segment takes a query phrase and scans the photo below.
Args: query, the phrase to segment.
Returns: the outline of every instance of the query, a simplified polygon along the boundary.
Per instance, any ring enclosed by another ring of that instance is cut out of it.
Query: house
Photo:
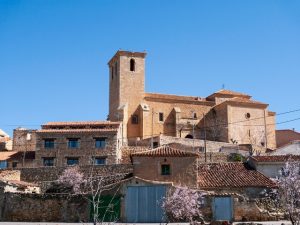
[[[0,186],[3,190],[4,193],[8,192],[11,193],[24,193],[39,194],[41,191],[40,187],[36,184],[22,181],[18,180],[10,180],[6,181],[0,181]]]
[[[14,132],[14,150],[26,155],[30,152],[35,152],[35,158],[33,166],[37,167],[50,166],[56,166],[61,167],[73,165],[91,165],[116,164],[120,162],[121,158],[121,153],[120,149],[123,143],[123,141],[121,137],[122,127],[119,122],[100,121],[89,121],[85,122],[50,122],[43,125],[41,129],[36,130],[16,129]]]
[[[264,210],[259,208],[255,201],[261,198],[261,193],[267,189],[268,190],[276,188],[276,183],[258,171],[254,170],[244,163],[211,163],[207,164],[200,164],[198,171],[198,189],[210,192],[206,203],[207,208],[205,213],[206,217],[216,221],[222,220],[233,221],[258,221],[274,219],[269,213],[264,212]]]
[[[276,178],[280,176],[280,171],[284,168],[287,161],[291,161],[300,162],[300,155],[270,155],[266,156],[252,156],[248,158],[248,163],[251,167],[260,172],[266,176],[272,178]]]
[[[197,187],[197,167],[199,154],[194,152],[190,152],[182,150],[172,148],[166,145],[154,149],[146,151],[138,152],[131,154],[133,166],[134,175],[142,179],[154,181],[172,182],[176,185],[186,185],[192,187]]]
[[[300,155],[300,140],[296,141],[293,141],[276,149],[276,150],[270,152],[270,155]]]
[[[289,129],[285,129],[283,130],[276,130],[276,138],[277,148],[280,148],[289,144],[295,141],[300,141],[300,133],[294,130]]]
[[[123,136],[131,143],[161,134],[175,137],[204,139],[204,134],[208,140],[242,144],[250,144],[272,149],[276,147],[275,132],[275,120],[276,114],[268,109],[268,104],[253,100],[250,95],[229,90],[220,90],[206,97],[190,96],[183,96],[145,92],[145,66],[146,52],[137,52],[123,51],[119,50],[108,62],[109,70],[109,119],[112,121],[120,121],[124,124],[123,131]]]
[[[12,150],[12,141],[9,136],[9,135],[4,132],[4,131],[0,129],[0,151],[8,151]]]

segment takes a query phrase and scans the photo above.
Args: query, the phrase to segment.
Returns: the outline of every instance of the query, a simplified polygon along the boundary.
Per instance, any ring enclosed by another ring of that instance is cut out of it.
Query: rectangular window
[[[17,168],[18,164],[18,162],[12,162],[12,168]]]
[[[52,148],[50,149],[54,148],[55,140],[53,139],[45,139],[44,142],[44,148],[48,148],[46,149]]]
[[[77,165],[79,164],[79,158],[67,158],[67,164],[68,166]]]
[[[79,139],[77,138],[71,138],[73,139],[68,139],[68,148],[79,148],[80,144],[79,143]]]
[[[43,158],[43,165],[46,166],[54,166],[54,158],[52,157],[50,158]]]
[[[160,112],[159,115],[159,121],[162,122],[164,121],[164,117],[163,113]]]
[[[170,175],[171,173],[170,169],[170,165],[161,165],[161,175]]]
[[[95,138],[95,148],[105,148],[106,144],[106,138]]]
[[[94,160],[94,165],[105,165],[106,163],[106,158],[102,157],[95,157]]]
[[[132,115],[132,124],[138,124],[139,122],[139,120],[138,115]]]
[[[5,169],[9,166],[7,166],[7,162],[5,159],[4,161],[0,161],[0,169]]]

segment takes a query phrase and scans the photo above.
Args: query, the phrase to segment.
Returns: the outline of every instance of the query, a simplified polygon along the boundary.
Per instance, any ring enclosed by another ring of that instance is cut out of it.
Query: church
[[[220,90],[206,97],[188,96],[181,96],[168,94],[152,93],[145,92],[145,66],[146,52],[134,52],[118,50],[108,63],[109,69],[109,121],[122,121],[122,136],[124,140],[128,140],[128,144],[133,143],[138,140],[148,139],[156,136],[163,135],[181,138],[204,139],[219,142],[225,142],[235,144],[249,144],[262,147],[268,149],[272,149],[276,148],[275,130],[275,112],[269,111],[268,104],[253,100],[250,95],[229,90]]]

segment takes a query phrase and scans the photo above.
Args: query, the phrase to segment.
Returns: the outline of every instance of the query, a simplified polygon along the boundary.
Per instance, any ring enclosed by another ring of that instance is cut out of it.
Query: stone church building
[[[145,92],[145,64],[146,52],[141,52],[118,51],[108,63],[109,67],[109,121],[123,121],[122,135],[129,143],[148,138],[162,134],[168,136],[187,138],[195,138],[239,144],[250,144],[272,149],[276,148],[275,131],[275,118],[276,114],[268,110],[268,104],[256,101],[249,95],[228,90],[220,90],[206,97],[181,96],[168,94],[150,93]]]

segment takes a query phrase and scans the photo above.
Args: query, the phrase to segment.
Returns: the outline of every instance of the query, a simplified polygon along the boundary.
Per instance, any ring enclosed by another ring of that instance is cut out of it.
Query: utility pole
[[[151,149],[153,149],[153,136],[154,122],[154,112],[152,107],[152,122],[151,135]]]
[[[205,158],[205,162],[207,162],[207,152],[206,137],[206,124],[205,119],[205,115],[203,112],[203,116],[204,130],[204,144]]]

